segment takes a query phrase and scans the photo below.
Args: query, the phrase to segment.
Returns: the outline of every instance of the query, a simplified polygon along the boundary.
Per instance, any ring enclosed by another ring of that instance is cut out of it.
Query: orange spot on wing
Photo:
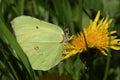
[[[34,50],[38,51],[39,50],[39,46],[35,46],[34,49]]]

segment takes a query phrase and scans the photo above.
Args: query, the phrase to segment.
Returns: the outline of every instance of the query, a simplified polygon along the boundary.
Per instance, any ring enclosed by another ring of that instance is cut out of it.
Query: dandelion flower
[[[64,53],[65,57],[64,58],[66,59],[73,55],[78,54],[76,53],[81,53],[85,51],[87,51],[87,47],[90,48],[94,48],[100,50],[100,52],[104,54],[105,55],[107,55],[109,47],[110,48],[116,50],[120,50],[120,39],[117,39],[117,36],[114,36],[112,35],[116,33],[115,29],[114,31],[108,31],[109,25],[112,21],[112,19],[109,20],[108,17],[104,19],[104,18],[102,19],[98,22],[100,15],[100,11],[98,11],[98,12],[94,20],[95,21],[90,20],[90,23],[88,27],[83,29],[83,32],[81,32],[76,35],[74,35],[70,42],[65,45],[65,49],[63,53]],[[87,42],[87,46],[86,48],[86,44]],[[84,36],[83,34],[84,32]]]

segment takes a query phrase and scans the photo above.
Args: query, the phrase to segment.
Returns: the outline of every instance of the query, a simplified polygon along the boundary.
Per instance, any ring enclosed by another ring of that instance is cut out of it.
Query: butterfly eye
[[[38,25],[37,27],[36,25],[36,29],[39,29]]]

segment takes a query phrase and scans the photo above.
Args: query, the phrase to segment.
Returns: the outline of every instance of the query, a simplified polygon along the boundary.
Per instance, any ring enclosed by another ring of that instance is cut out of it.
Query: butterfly
[[[58,26],[54,24],[49,23],[35,18],[34,17],[26,16],[20,16],[18,17],[17,17],[11,21],[11,23],[13,30],[14,30],[17,41],[27,56],[33,69],[36,70],[43,70],[45,71],[50,69],[57,65],[63,58],[62,52],[64,47],[65,40],[64,31]]]

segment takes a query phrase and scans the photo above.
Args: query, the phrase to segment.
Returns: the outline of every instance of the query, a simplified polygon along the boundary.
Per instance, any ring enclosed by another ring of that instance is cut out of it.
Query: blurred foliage
[[[18,16],[23,15],[27,15],[35,17],[46,21],[52,23],[59,25],[64,30],[65,28],[69,28],[70,32],[70,36],[71,35],[75,34],[82,30],[83,27],[87,27],[89,24],[89,20],[94,18],[98,10],[102,11],[101,12],[101,17],[108,16],[113,19],[113,22],[110,29],[114,29],[118,31],[116,35],[120,36],[120,8],[119,10],[120,4],[120,0],[0,0],[0,80],[102,80],[104,76],[104,72],[105,70],[107,57],[99,54],[100,52],[95,51],[97,50],[92,50],[91,52],[96,54],[97,55],[92,55],[92,60],[90,63],[89,67],[85,65],[84,61],[81,59],[82,54],[78,54],[74,56],[67,60],[62,61],[61,63],[52,69],[48,71],[36,71],[32,70],[28,60],[26,56],[20,47],[15,38],[14,33],[11,27],[10,22],[12,19]],[[108,79],[105,80],[119,80],[120,78],[120,61],[119,63],[120,57],[120,51],[115,51],[111,50],[111,54],[112,56],[110,61],[110,65],[108,75]]]

